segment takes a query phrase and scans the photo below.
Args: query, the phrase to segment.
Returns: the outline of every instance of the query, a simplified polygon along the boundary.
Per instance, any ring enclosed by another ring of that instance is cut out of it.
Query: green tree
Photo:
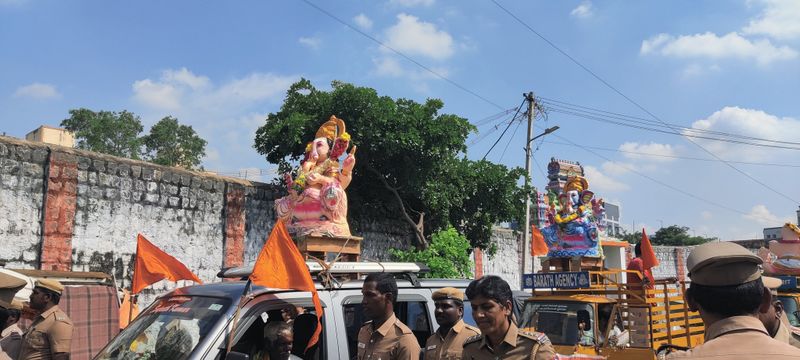
[[[421,276],[428,278],[471,278],[472,261],[469,256],[469,251],[471,246],[467,238],[457,232],[452,226],[445,230],[439,231],[432,235],[430,245],[426,249],[420,250],[413,249],[407,251],[395,249],[390,249],[389,252],[396,261],[407,262],[417,262],[426,264],[432,271]]]
[[[650,237],[651,241],[654,245],[685,246],[699,245],[711,241],[716,241],[718,238],[710,238],[699,236],[691,236],[688,234],[689,228],[684,226],[672,225],[667,227],[663,227],[657,231],[654,235]]]
[[[319,91],[305,78],[290,86],[280,111],[268,115],[265,124],[256,131],[255,147],[271,163],[279,164],[281,171],[287,172],[303,156],[306,142],[312,139],[319,126],[333,114],[345,120],[354,145],[358,146],[357,158],[353,181],[347,191],[351,205],[350,216],[358,218],[364,215],[401,218],[415,231],[418,248],[424,248],[431,233],[446,229],[451,225],[468,236],[473,245],[485,247],[490,241],[491,226],[497,221],[518,220],[524,212],[522,191],[517,185],[521,171],[483,161],[475,162],[465,159],[467,136],[477,129],[466,119],[456,115],[439,113],[444,104],[439,99],[427,99],[424,103],[381,96],[374,89],[333,81],[331,91]]]
[[[127,111],[117,112],[102,111],[96,112],[84,108],[69,110],[70,118],[61,121],[61,126],[74,133],[78,148],[123,157],[138,159],[141,147],[141,142],[139,135],[143,130],[140,118],[134,114]]]
[[[202,157],[205,155],[205,147],[208,142],[198,136],[191,126],[181,125],[175,117],[167,116],[151,127],[150,133],[142,138],[145,149],[144,158],[155,163],[167,166],[178,166],[189,169],[196,168],[201,162]]]
[[[623,229],[621,238],[622,240],[632,244],[635,244],[640,242],[642,238],[642,233],[641,231],[637,231],[633,233],[630,233],[624,230]]]

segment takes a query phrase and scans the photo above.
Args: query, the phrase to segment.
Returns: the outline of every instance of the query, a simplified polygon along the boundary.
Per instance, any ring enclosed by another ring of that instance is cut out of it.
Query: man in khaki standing
[[[761,259],[740,245],[730,242],[713,242],[694,247],[687,260],[687,267],[692,283],[684,295],[690,310],[699,312],[706,329],[705,343],[686,351],[669,354],[666,359],[724,359],[728,360],[765,359],[777,360],[800,359],[800,350],[770,337],[758,316],[759,312],[765,312],[773,305],[771,292],[765,286],[761,274]]]
[[[22,308],[22,304],[14,299],[15,295],[21,288],[25,286],[26,281],[4,273],[0,273],[0,360],[17,360],[22,342],[22,332],[17,325]]]
[[[424,360],[448,360],[461,359],[462,355],[464,342],[471,337],[480,334],[480,329],[464,323],[463,318],[464,307],[463,305],[464,295],[461,290],[451,287],[445,287],[432,293],[432,299],[435,305],[435,318],[439,326],[438,330],[428,338],[424,351]]]
[[[770,336],[775,339],[793,346],[800,349],[800,341],[793,333],[789,327],[789,321],[783,307],[783,303],[778,298],[778,289],[782,283],[780,279],[769,277],[762,277],[763,284],[771,291],[773,306],[769,307],[766,312],[759,312],[759,318],[762,322]]]
[[[394,304],[397,300],[398,292],[396,281],[391,273],[375,273],[367,276],[362,287],[363,298],[362,303],[364,314],[371,319],[362,326],[357,337],[357,360],[418,360],[420,355],[420,347],[412,331],[394,315]]]
[[[507,282],[499,277],[490,275],[471,282],[466,290],[466,294],[470,301],[473,316],[482,334],[472,337],[465,342],[462,356],[462,360],[497,360],[502,359],[525,360],[551,360],[555,358],[556,354],[547,336],[542,333],[520,331],[512,319],[512,292]]]
[[[42,312],[34,320],[30,327],[25,333],[19,360],[68,360],[70,356],[70,349],[73,332],[73,325],[70,319],[58,306],[64,287],[59,281],[48,279],[42,279],[35,282],[34,288],[30,298],[30,305],[32,309]]]

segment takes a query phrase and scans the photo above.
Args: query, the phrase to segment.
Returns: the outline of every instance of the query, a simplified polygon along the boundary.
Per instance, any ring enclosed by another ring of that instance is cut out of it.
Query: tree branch
[[[402,199],[397,190],[397,188],[391,186],[381,173],[370,165],[366,165],[367,169],[378,177],[378,179],[382,182],[383,186],[393,194],[406,222],[413,228],[417,241],[417,247],[422,249],[427,248],[428,245],[424,235],[424,212],[419,212],[419,220],[416,224],[410,217]]]

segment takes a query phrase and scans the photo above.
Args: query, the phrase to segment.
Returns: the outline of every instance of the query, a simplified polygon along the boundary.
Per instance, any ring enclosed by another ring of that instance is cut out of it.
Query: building
[[[26,140],[46,143],[68,147],[74,147],[75,143],[73,134],[65,129],[43,125],[24,136]]]
[[[782,226],[777,227],[763,228],[763,232],[764,240],[772,240],[783,239],[781,234],[782,230]],[[796,212],[797,220],[796,224],[800,225],[800,208]]]
[[[575,162],[552,158],[548,166],[548,178],[549,182],[546,188],[546,192],[553,192],[557,195],[561,193],[564,186],[569,177],[578,176],[585,176],[583,167],[581,166],[579,162]]]
[[[605,213],[606,231],[605,231],[607,236],[617,238],[622,238],[622,228],[620,224],[620,214],[621,216],[620,206],[606,201],[604,204]]]

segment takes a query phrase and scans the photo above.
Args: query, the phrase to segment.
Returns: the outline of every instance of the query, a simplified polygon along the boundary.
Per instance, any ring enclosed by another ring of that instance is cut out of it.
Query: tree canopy
[[[144,130],[139,116],[124,110],[120,112],[101,111],[97,112],[84,108],[69,110],[70,118],[61,121],[61,126],[74,133],[78,148],[123,157],[138,159],[140,155],[141,141],[139,134]]]
[[[61,121],[61,126],[74,133],[78,148],[111,155],[135,159],[142,159],[166,166],[179,166],[189,169],[196,168],[205,154],[206,141],[198,136],[191,126],[181,125],[175,117],[167,116],[151,127],[149,134],[142,136],[143,127],[139,116],[125,110],[120,112],[102,111],[97,112],[84,108],[69,110],[70,118]]]
[[[390,249],[389,252],[396,261],[407,262],[420,262],[428,265],[430,272],[421,274],[422,277],[431,278],[471,278],[472,261],[469,256],[470,243],[465,236],[458,233],[453,227],[450,227],[432,234],[430,244],[427,248],[420,250],[413,249],[407,250]]]
[[[256,132],[255,147],[269,162],[278,164],[282,172],[290,171],[303,155],[306,143],[312,139],[319,126],[332,115],[345,120],[354,145],[358,146],[354,178],[348,189],[351,217],[359,218],[365,215],[403,218],[417,235],[417,245],[425,248],[432,233],[452,226],[468,237],[473,246],[485,247],[490,243],[491,226],[498,221],[519,220],[524,214],[524,190],[516,185],[523,171],[484,161],[472,161],[465,158],[467,136],[476,129],[467,119],[453,114],[440,114],[444,102],[438,99],[427,99],[424,103],[378,95],[376,90],[341,82],[333,82],[331,91],[318,90],[305,78],[290,86],[280,111],[267,115],[266,122]]]
[[[713,238],[689,235],[689,227],[674,225],[661,228],[655,232],[655,234],[649,235],[652,245],[675,246],[688,246],[699,245],[708,242],[717,240],[717,238]],[[639,231],[632,233],[625,232],[622,237],[622,239],[630,243],[638,243],[641,239],[643,234]]]
[[[179,124],[178,120],[172,116],[167,116],[151,127],[150,133],[141,139],[145,149],[144,158],[150,161],[161,165],[170,166],[180,166],[188,169],[195,168],[200,164],[202,158],[205,154],[205,147],[207,143],[204,139],[200,138],[191,126]]]

